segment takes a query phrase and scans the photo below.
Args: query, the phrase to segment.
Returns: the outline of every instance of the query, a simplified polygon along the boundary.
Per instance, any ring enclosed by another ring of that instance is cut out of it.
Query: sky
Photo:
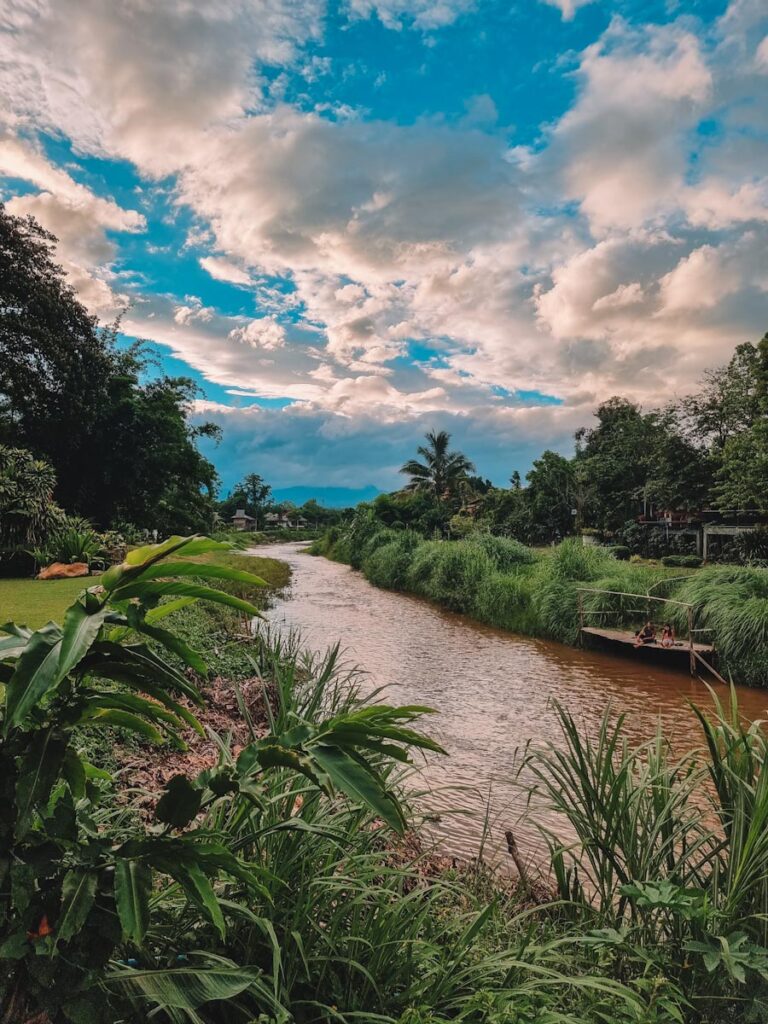
[[[759,340],[768,326],[768,5],[764,0],[184,0],[5,0],[0,11],[0,197],[13,214],[31,214],[58,237],[58,258],[80,298],[105,323],[123,311],[122,334],[147,340],[158,372],[192,376],[201,390],[191,415],[221,424],[224,438],[211,455],[226,489],[248,472],[259,472],[275,486],[398,487],[398,469],[429,429],[448,429],[482,474],[502,485],[548,447],[566,453],[598,403],[617,393],[652,407],[691,391],[705,369],[726,361],[737,343]]]

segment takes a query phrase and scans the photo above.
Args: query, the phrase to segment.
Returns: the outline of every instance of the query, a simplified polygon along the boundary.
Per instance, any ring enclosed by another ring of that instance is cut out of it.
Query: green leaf
[[[137,733],[150,742],[160,744],[164,739],[162,733],[143,719],[133,714],[117,709],[106,709],[94,707],[85,711],[81,716],[81,721],[87,724],[89,721],[98,724],[115,726]]]
[[[115,867],[115,895],[118,913],[125,938],[139,946],[144,939],[149,923],[149,902],[152,886],[152,870],[148,864],[140,860],[117,859]]]
[[[33,708],[57,681],[59,661],[62,639],[62,632],[57,624],[51,622],[35,632],[29,639],[26,648],[17,660],[14,671],[7,685],[6,700],[6,717],[4,729],[6,735],[13,726],[19,725]]]
[[[200,864],[192,861],[174,875],[181,884],[189,899],[203,910],[218,931],[223,940],[226,935],[226,926],[222,911],[215,893],[211,884]]]
[[[181,638],[168,630],[150,625],[145,622],[138,622],[132,627],[139,632],[150,637],[174,653],[187,665],[202,676],[208,676],[208,667],[202,655],[191,647]]]
[[[188,597],[229,606],[252,616],[260,616],[259,610],[251,603],[226,592],[200,585],[173,580],[167,581],[147,581],[137,580],[120,587],[115,593],[116,600],[124,601],[138,598],[141,602],[155,601],[168,596]]]
[[[192,821],[199,811],[202,798],[202,791],[194,786],[186,776],[179,774],[170,779],[165,788],[165,792],[158,802],[155,811],[155,816],[158,820],[177,828],[183,828]]]
[[[57,943],[67,941],[80,931],[84,925],[95,899],[98,877],[97,872],[78,869],[67,871],[62,884],[62,902],[61,913],[56,930]]]
[[[218,542],[196,535],[185,537],[173,536],[161,544],[143,546],[130,551],[122,563],[109,569],[101,578],[102,584],[109,592],[126,580],[134,578],[147,568],[160,561],[168,555],[174,553],[190,556],[217,550],[231,550],[232,546],[228,543]]]
[[[370,808],[397,832],[402,834],[405,828],[404,816],[398,802],[393,795],[387,792],[374,769],[361,758],[355,759],[339,748],[319,744],[311,748],[311,755],[336,788],[347,794],[351,799]]]
[[[65,755],[62,767],[62,773],[67,783],[74,798],[79,799],[85,795],[86,775],[84,764],[80,757],[70,748]]]
[[[197,598],[187,597],[189,598],[181,598],[167,602],[155,608],[149,609],[146,613],[144,618],[146,623],[152,624],[168,616],[181,609],[197,602]]]
[[[108,609],[101,607],[92,613],[88,612],[82,603],[77,601],[67,609],[64,618],[63,633],[58,671],[58,680],[62,679],[78,664],[88,651],[96,638],[104,622]]]
[[[0,960],[7,959],[15,960],[21,959],[30,953],[32,948],[28,939],[25,930],[11,935],[0,944]]]
[[[35,810],[38,806],[47,803],[51,790],[58,778],[67,748],[67,742],[49,729],[36,732],[32,737],[28,749],[21,762],[16,789],[16,802],[18,813],[16,825],[16,836],[19,840],[24,837],[31,826]]]
[[[223,966],[207,969],[191,965],[187,967],[156,971],[124,970],[106,977],[104,983],[107,987],[119,990],[127,995],[144,997],[157,1005],[183,1010],[195,1010],[207,1002],[233,999],[248,988],[257,983],[262,971],[254,967]]]
[[[222,579],[249,584],[255,586],[267,586],[266,582],[260,577],[247,571],[236,569],[230,566],[191,562],[178,562],[166,563],[162,562],[154,565],[142,572],[138,579],[142,581],[160,578],[169,578],[183,576],[192,576],[200,578]]]

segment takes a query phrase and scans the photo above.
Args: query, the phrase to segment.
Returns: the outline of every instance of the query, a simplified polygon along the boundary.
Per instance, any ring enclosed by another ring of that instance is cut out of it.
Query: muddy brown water
[[[430,790],[422,799],[434,819],[429,826],[443,852],[460,857],[476,856],[482,843],[487,856],[504,858],[504,830],[512,827],[524,857],[539,861],[544,845],[537,824],[557,825],[547,808],[526,809],[526,789],[517,781],[520,755],[525,746],[563,743],[552,703],[556,700],[568,708],[587,731],[594,731],[607,706],[626,715],[628,740],[635,743],[652,737],[659,723],[676,751],[684,752],[700,744],[699,732],[688,702],[712,706],[707,688],[684,671],[671,670],[643,661],[642,651],[623,656],[581,650],[492,628],[439,608],[417,597],[374,588],[361,574],[344,565],[308,555],[299,544],[277,544],[252,549],[252,553],[288,561],[293,572],[291,585],[266,615],[271,624],[282,629],[299,629],[308,645],[319,651],[340,640],[347,661],[365,670],[364,686],[384,687],[388,703],[425,704],[438,711],[420,726],[441,742],[449,757],[431,758],[413,784]],[[768,717],[768,692],[741,687],[738,694],[743,713],[751,719]]]

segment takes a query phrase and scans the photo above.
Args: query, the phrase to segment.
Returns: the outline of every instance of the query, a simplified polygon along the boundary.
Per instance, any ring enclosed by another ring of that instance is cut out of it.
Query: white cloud
[[[115,280],[110,266],[117,255],[117,246],[106,232],[142,233],[146,228],[145,218],[135,210],[126,210],[112,200],[97,195],[76,181],[66,172],[56,167],[33,145],[0,130],[0,175],[25,180],[43,191],[10,198],[6,204],[10,213],[20,216],[32,216],[58,239],[57,254],[71,284],[77,291],[81,300],[92,312],[107,316],[114,315],[118,307],[125,302],[125,295],[113,291]]]
[[[271,350],[284,347],[286,334],[284,327],[271,317],[263,317],[265,318],[252,320],[244,326],[235,328],[230,331],[228,336],[240,343],[258,349]]]
[[[235,263],[223,257],[213,256],[206,256],[199,259],[200,266],[215,279],[221,281],[233,284],[246,286],[252,284],[251,276]]]
[[[712,74],[705,62],[697,37],[675,25],[635,29],[616,19],[600,42],[589,47],[583,54],[578,73],[583,86],[575,105],[563,116],[553,130],[547,160],[561,179],[568,196],[578,200],[594,231],[600,234],[613,228],[630,229],[673,209],[683,184],[689,147],[688,134],[703,115],[712,89]]]
[[[353,17],[367,18],[376,15],[387,28],[398,30],[409,24],[413,24],[416,28],[424,30],[435,30],[451,24],[463,14],[474,9],[476,5],[476,0],[348,0],[348,8]]]
[[[561,12],[562,18],[567,21],[572,20],[579,9],[597,0],[541,0],[546,4],[558,8]]]

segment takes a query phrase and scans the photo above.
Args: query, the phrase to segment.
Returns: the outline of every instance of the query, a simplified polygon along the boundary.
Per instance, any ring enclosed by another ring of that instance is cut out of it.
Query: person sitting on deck
[[[675,635],[674,628],[671,623],[666,623],[663,628],[661,639],[661,646],[666,648],[673,647],[675,643]]]
[[[635,634],[635,646],[637,647],[656,642],[656,630],[651,621],[649,619],[643,628]]]

